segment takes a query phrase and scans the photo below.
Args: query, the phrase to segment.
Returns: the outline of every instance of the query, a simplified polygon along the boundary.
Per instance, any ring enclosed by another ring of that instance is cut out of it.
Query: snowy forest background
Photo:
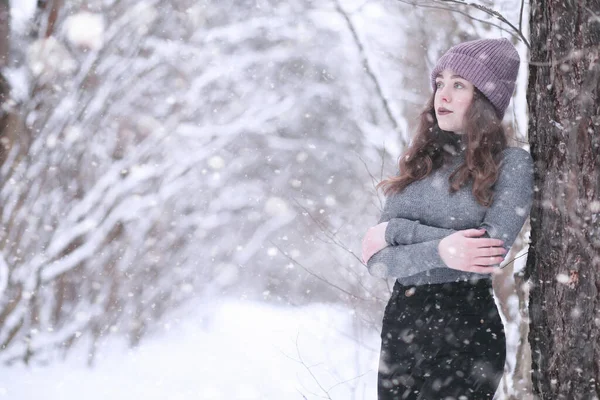
[[[433,1],[364,0],[206,0],[101,0],[61,2],[53,25],[37,11],[38,1],[10,1],[10,57],[2,62],[10,96],[2,103],[6,130],[0,175],[0,357],[5,381],[0,383],[0,393],[8,396],[35,385],[47,395],[67,368],[96,371],[72,381],[92,382],[99,372],[116,375],[117,365],[129,369],[127,345],[142,348],[147,341],[159,359],[144,359],[144,368],[167,359],[175,374],[190,376],[189,381],[160,386],[169,394],[181,392],[179,398],[243,399],[288,398],[374,399],[380,321],[392,284],[371,277],[360,260],[360,243],[367,228],[376,224],[385,198],[373,188],[380,179],[395,173],[397,156],[410,141],[418,116],[430,91],[429,72],[437,58],[456,42],[482,37],[509,37],[518,48],[522,62],[517,89],[505,119],[513,145],[526,147],[525,89],[527,76],[527,49],[511,26],[476,8]],[[523,297],[515,296],[513,270],[494,282],[504,309],[511,355],[502,393],[508,398],[527,385],[518,372]],[[527,3],[506,0],[476,2],[497,11],[527,36]],[[260,353],[262,342],[291,344],[294,367],[281,365],[286,352]],[[231,366],[250,361],[265,373],[236,368],[235,382],[213,380]],[[527,225],[507,261],[525,252]],[[217,326],[230,331],[226,342],[216,342]],[[302,328],[307,330],[309,348],[301,352]],[[256,325],[263,329],[255,338],[247,331]],[[168,336],[175,325],[185,330],[177,336]],[[185,356],[195,360],[193,366],[180,362]],[[194,386],[194,395],[181,389]],[[522,258],[512,264],[518,271]]]

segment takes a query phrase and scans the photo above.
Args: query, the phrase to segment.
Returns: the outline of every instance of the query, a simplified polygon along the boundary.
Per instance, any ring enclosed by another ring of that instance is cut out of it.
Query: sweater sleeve
[[[456,232],[458,230],[442,228],[421,224],[418,220],[415,221],[403,218],[390,218],[385,233],[385,239],[387,243],[393,246],[400,245],[407,245],[429,241],[437,239],[441,239]]]
[[[415,221],[402,218],[392,218],[392,213],[390,209],[390,200],[386,199],[379,222],[388,222],[385,235],[388,243],[388,239],[395,241],[402,237],[406,245],[400,244],[386,247],[371,256],[367,262],[367,269],[371,275],[383,278],[392,277],[400,278],[410,276],[430,269],[447,267],[439,255],[438,246],[441,239],[448,235],[434,227],[430,231],[426,225],[421,225],[421,229],[415,227]]]
[[[512,147],[504,150],[504,156],[500,171],[499,177],[494,187],[494,197],[492,205],[487,209],[484,219],[478,228],[485,228],[487,233],[482,236],[504,240],[504,248],[509,251],[530,213],[533,199],[534,165],[532,157],[526,150],[516,147]]]
[[[430,241],[408,245],[387,246],[373,255],[367,262],[367,267],[371,275],[383,278],[391,277],[400,278],[409,276],[436,268],[443,268],[447,267],[439,255],[438,246],[442,238]]]
[[[423,224],[419,222],[404,218],[393,218],[393,214],[390,209],[390,199],[388,198],[385,203],[378,223],[388,222],[385,233],[385,239],[388,244],[393,246],[400,245],[406,245],[420,243],[437,239],[441,239],[457,231],[450,229],[440,228]]]

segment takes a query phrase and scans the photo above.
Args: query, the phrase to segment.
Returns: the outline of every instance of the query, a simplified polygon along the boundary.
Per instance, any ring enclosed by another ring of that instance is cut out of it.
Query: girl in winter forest
[[[363,259],[372,275],[384,278],[395,277],[395,284],[383,317],[378,378],[378,399],[492,399],[502,377],[505,361],[505,337],[502,322],[494,300],[491,279],[515,240],[529,214],[533,196],[533,161],[527,150],[509,146],[501,122],[513,92],[519,66],[519,55],[508,39],[471,40],[452,47],[439,59],[430,76],[434,92],[421,115],[419,127],[409,147],[399,159],[399,174],[378,184],[384,188],[386,201],[379,223],[367,231],[362,243]]]

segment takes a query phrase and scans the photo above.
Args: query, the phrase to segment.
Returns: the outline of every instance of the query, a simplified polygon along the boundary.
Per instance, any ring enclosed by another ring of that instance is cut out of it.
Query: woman
[[[434,92],[422,114],[417,132],[410,146],[399,160],[399,174],[380,183],[386,195],[386,202],[378,225],[369,229],[363,240],[363,259],[372,275],[396,278],[393,292],[384,312],[378,383],[378,399],[492,399],[500,381],[505,361],[505,339],[502,321],[494,301],[491,280],[529,215],[533,193],[533,162],[528,152],[518,147],[508,147],[501,122],[513,92],[519,66],[519,56],[512,44],[505,38],[476,40],[455,45],[439,59],[430,76]]]

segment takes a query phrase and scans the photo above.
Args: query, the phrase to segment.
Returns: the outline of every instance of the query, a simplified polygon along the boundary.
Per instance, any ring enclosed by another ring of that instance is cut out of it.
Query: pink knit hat
[[[513,93],[518,72],[520,60],[518,52],[507,38],[499,39],[483,39],[465,42],[456,45],[449,49],[438,61],[431,74],[431,81],[434,93],[436,89],[435,77],[445,69],[449,69],[467,80],[480,90],[495,107],[498,117],[502,119]]]

